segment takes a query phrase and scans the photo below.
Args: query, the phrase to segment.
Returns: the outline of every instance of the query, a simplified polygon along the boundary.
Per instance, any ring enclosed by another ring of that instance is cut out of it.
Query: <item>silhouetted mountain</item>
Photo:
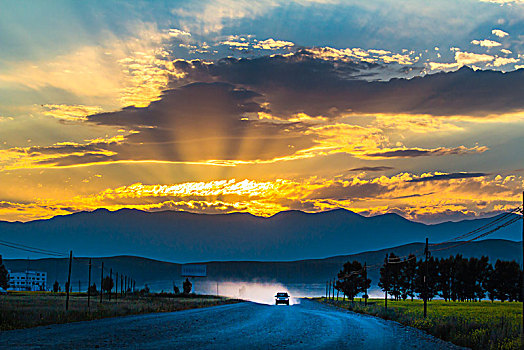
[[[113,212],[103,209],[90,212],[84,212],[24,223],[0,222],[0,237],[4,240],[66,253],[73,249],[74,256],[99,256],[134,255],[176,262],[223,260],[238,260],[283,261],[317,258],[380,249],[415,242],[423,242],[427,236],[433,242],[440,242],[464,233],[483,225],[493,219],[480,219],[429,225],[409,221],[395,214],[388,214],[371,217],[365,217],[343,209],[313,214],[296,211],[282,212],[268,218],[242,213],[211,215],[169,211],[152,213],[136,210],[125,209]],[[514,224],[499,231],[488,237],[520,240],[520,225]],[[34,254],[16,251],[3,246],[0,251],[7,258],[42,257]]]
[[[279,282],[285,284],[298,283],[309,284],[322,283],[335,276],[345,262],[355,260],[366,263],[370,266],[382,263],[386,253],[394,252],[397,256],[405,256],[411,253],[422,253],[424,249],[424,243],[413,243],[392,248],[349,255],[336,256],[323,259],[314,259],[284,262],[237,261],[219,262],[207,262],[208,281],[264,281]],[[146,283],[154,289],[170,290],[174,280],[180,287],[182,278],[180,264],[159,261],[145,258],[129,256],[117,256],[115,257],[93,258],[92,282],[99,285],[101,260],[105,265],[107,274],[110,268],[114,272],[131,276],[137,281],[137,286],[141,287]],[[461,254],[466,257],[487,255],[493,264],[497,259],[521,261],[522,252],[521,243],[506,240],[491,239],[475,242],[432,253],[435,257],[447,257],[451,255]],[[13,271],[23,271],[27,268],[48,272],[48,288],[57,279],[63,287],[67,278],[68,258],[46,258],[36,260],[14,259],[4,260],[6,266]],[[88,258],[78,258],[73,261],[72,276],[73,291],[77,289],[79,279],[83,288],[87,287],[88,265]],[[378,281],[379,270],[375,269],[368,272],[374,287]]]

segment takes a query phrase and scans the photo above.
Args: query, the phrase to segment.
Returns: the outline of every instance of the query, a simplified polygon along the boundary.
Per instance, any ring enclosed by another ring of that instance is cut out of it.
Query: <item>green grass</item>
[[[340,299],[334,302],[322,299],[320,301],[333,303],[338,306],[357,312],[368,314],[399,322],[403,324],[423,330],[446,341],[450,341],[458,345],[476,349],[520,349],[520,336],[522,320],[522,303],[512,302],[496,302],[492,303],[488,301],[476,302],[446,302],[442,300],[436,300],[428,302],[428,314],[426,319],[423,318],[423,301],[419,300],[409,301],[388,301],[388,309],[386,313],[383,299],[370,299],[367,307],[364,302],[358,299],[353,303]]]
[[[109,301],[105,297],[103,303],[99,303],[99,297],[92,297],[90,311],[87,306],[87,298],[86,294],[72,293],[69,303],[69,310],[65,312],[65,293],[35,292],[10,292],[10,295],[0,295],[0,331],[32,327],[44,325],[99,319],[103,318],[157,312],[167,312],[225,304],[238,302],[232,299],[208,296],[171,297],[167,295],[130,296]]]

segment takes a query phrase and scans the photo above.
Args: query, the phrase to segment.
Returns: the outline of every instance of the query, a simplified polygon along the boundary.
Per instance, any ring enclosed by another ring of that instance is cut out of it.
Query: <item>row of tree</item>
[[[102,289],[105,294],[113,293],[112,292],[115,285],[113,280],[110,276],[106,276],[102,281]],[[183,290],[185,294],[191,293],[192,288],[192,284],[187,277],[183,284]],[[89,288],[90,295],[98,295],[98,290],[95,282]],[[58,281],[55,280],[53,287],[53,292],[57,293],[61,291],[61,287]],[[145,287],[137,292],[140,294],[147,294],[151,291],[146,283]],[[180,294],[179,288],[175,285],[173,285],[175,295],[176,294]],[[124,293],[134,293],[134,289],[128,287],[127,291],[124,291]],[[65,285],[66,291],[68,287],[68,284],[66,281]]]
[[[3,263],[2,256],[1,254],[0,256],[0,288],[7,289],[9,285],[9,277],[8,272],[6,268]]]
[[[418,259],[413,254],[402,259],[392,253],[387,255],[380,270],[380,279],[377,285],[395,300],[419,298],[430,300],[438,296],[448,301],[478,301],[487,298],[491,300],[510,301],[522,300],[521,287],[523,272],[516,261],[509,261],[497,260],[494,265],[490,264],[488,257],[484,256],[480,258],[465,258],[461,255],[451,256],[447,258],[440,258]],[[366,295],[372,281],[367,278],[367,269],[357,261],[345,263],[338,275],[338,281],[335,285],[336,289],[341,291],[352,300],[359,294]]]
[[[0,287],[4,289],[8,289],[9,285],[9,275],[7,270],[3,263],[2,259],[2,255],[0,255]],[[105,276],[102,281],[102,289],[105,294],[108,294],[112,292],[115,286],[115,282],[112,276]],[[187,277],[183,284],[183,292],[187,294],[191,293],[192,288],[192,284]],[[89,291],[91,295],[98,295],[99,291],[95,282],[89,287]],[[135,293],[135,285],[133,281],[126,286],[127,290],[121,292],[128,293]],[[53,292],[57,293],[63,291],[58,281],[55,281],[52,288]],[[148,294],[150,290],[146,283],[144,288],[138,291],[139,294]],[[69,286],[66,281],[64,291],[68,289],[72,292],[72,286]],[[180,291],[179,288],[174,285],[174,293],[179,295]]]

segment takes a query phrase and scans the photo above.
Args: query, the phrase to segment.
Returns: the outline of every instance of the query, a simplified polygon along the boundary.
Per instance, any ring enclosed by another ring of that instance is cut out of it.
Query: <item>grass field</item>
[[[237,302],[236,300],[211,296],[169,297],[165,295],[134,296],[108,301],[105,297],[103,303],[99,303],[99,297],[91,297],[91,307],[89,312],[87,305],[87,298],[85,294],[71,293],[69,304],[69,311],[65,312],[65,293],[37,292],[15,292],[8,295],[0,295],[0,331],[54,324],[97,319],[109,317],[158,312],[167,312],[218,305]]]
[[[356,312],[369,314],[394,321],[423,330],[437,337],[452,342],[457,345],[468,347],[474,349],[520,349],[520,337],[522,318],[522,303],[512,302],[496,302],[492,303],[488,301],[476,302],[446,302],[442,300],[436,300],[428,302],[428,318],[423,318],[423,300],[405,301],[388,301],[388,311],[386,312],[383,299],[370,299],[367,307],[362,300],[357,300],[353,303],[341,299],[333,301],[320,300],[324,302],[329,302]]]

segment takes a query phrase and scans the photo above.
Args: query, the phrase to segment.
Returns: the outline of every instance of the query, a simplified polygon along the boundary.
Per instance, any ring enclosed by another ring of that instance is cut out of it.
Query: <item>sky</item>
[[[189,1],[0,1],[0,221],[29,221],[102,208],[113,210],[133,208],[149,211],[171,210],[210,213],[246,212],[266,217],[288,209],[315,212],[343,208],[368,216],[394,212],[425,224],[497,215],[522,203],[524,167],[524,0],[445,0],[426,2],[411,0],[339,1],[335,0]]]

